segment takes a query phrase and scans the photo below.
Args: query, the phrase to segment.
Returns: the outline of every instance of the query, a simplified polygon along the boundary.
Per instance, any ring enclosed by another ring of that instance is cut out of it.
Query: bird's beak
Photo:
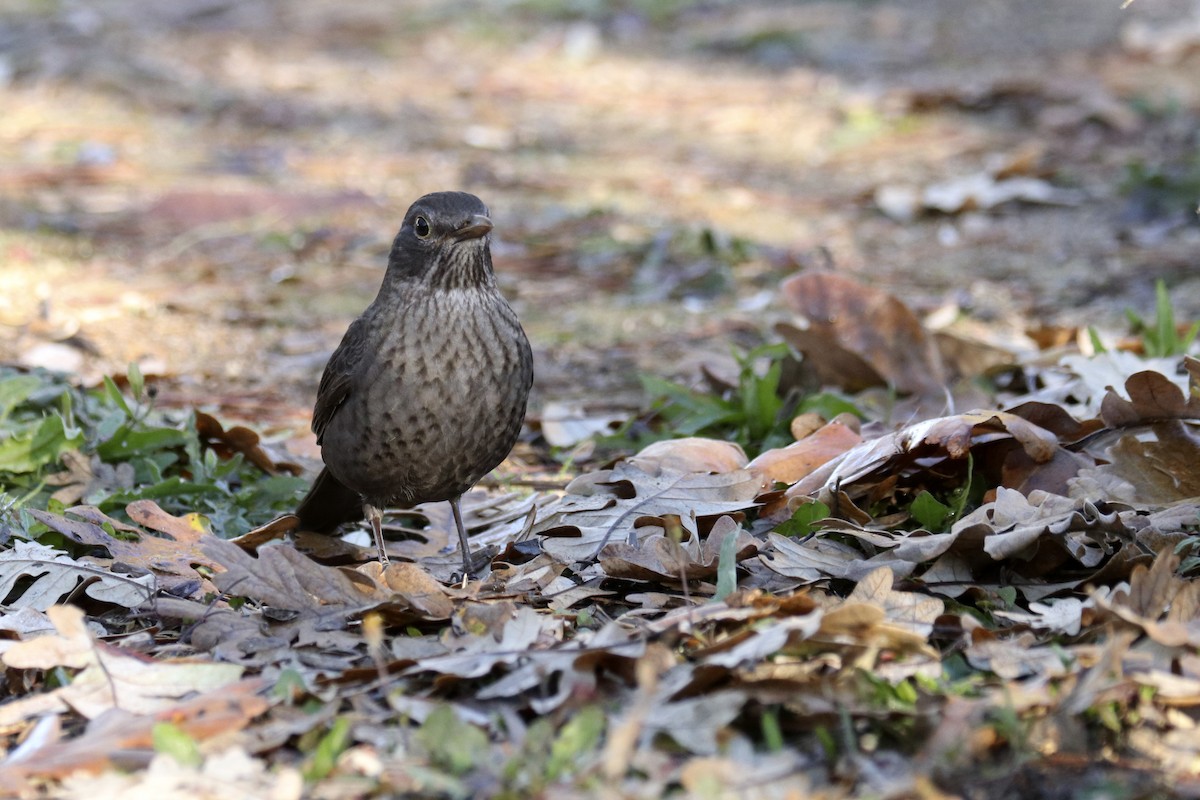
[[[475,214],[469,222],[455,230],[451,237],[457,242],[459,242],[469,239],[481,238],[490,232],[493,228],[493,224],[489,217],[481,214]]]

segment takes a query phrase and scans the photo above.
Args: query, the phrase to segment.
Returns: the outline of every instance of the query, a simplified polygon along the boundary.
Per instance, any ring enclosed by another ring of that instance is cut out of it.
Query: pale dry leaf
[[[2,660],[6,667],[13,669],[35,669],[48,670],[60,667],[79,669],[95,664],[97,657],[93,644],[93,640],[84,622],[84,613],[75,606],[53,606],[46,611],[46,616],[54,627],[56,633],[36,637],[13,644],[4,654]]]
[[[608,597],[616,595],[614,591],[602,589],[597,585],[583,585],[573,586],[564,590],[550,593],[543,593],[543,596],[550,600],[550,608],[557,612],[562,612],[590,599],[596,597]]]
[[[743,690],[729,689],[709,693],[703,696],[670,702],[655,703],[644,720],[645,731],[665,733],[690,752],[704,755],[717,753],[721,735],[739,714],[750,698]]]
[[[1075,636],[1080,633],[1083,622],[1084,602],[1078,598],[1069,597],[1058,599],[1051,603],[1031,602],[1029,612],[1001,610],[992,612],[997,616],[1023,624],[1035,629]]]
[[[448,619],[454,611],[454,604],[443,585],[434,579],[418,565],[405,562],[391,562],[386,569],[380,569],[379,562],[371,562],[360,567],[359,571],[368,576],[391,592],[393,598],[400,597],[413,608],[430,619]]]
[[[759,558],[768,568],[782,575],[799,579],[809,583],[830,577],[841,578],[847,575],[855,562],[862,558],[861,551],[846,544],[827,539],[815,539],[805,542],[771,532],[768,536],[770,549],[760,554]]]
[[[561,641],[561,624],[524,606],[507,624],[499,640],[490,633],[460,638],[453,646],[458,648],[457,652],[420,659],[403,673],[414,676],[430,671],[440,675],[439,682],[445,685],[449,675],[463,680],[495,675],[496,679],[481,688],[472,689],[473,696],[482,700],[506,699],[515,701],[539,714],[550,713],[574,696],[591,695],[596,691],[599,674],[610,664],[618,665],[616,671],[622,672],[645,652],[646,641],[614,622],[593,633],[585,633],[565,642]],[[547,626],[553,626],[552,635],[546,636]]]
[[[1172,551],[1163,550],[1148,569],[1143,563],[1134,567],[1128,583],[1108,589],[1102,587],[1093,591],[1091,598],[1099,609],[1110,611],[1121,619],[1142,629],[1154,642],[1167,647],[1200,646],[1200,581],[1179,579],[1175,572],[1180,560]]]
[[[700,437],[676,438],[651,443],[626,461],[647,474],[656,475],[664,471],[677,472],[725,473],[743,469],[747,464],[747,458],[741,446],[733,442]]]
[[[845,602],[859,602],[877,605],[883,609],[889,622],[906,628],[924,637],[928,637],[932,631],[934,620],[944,612],[946,606],[942,600],[921,594],[893,590],[894,578],[892,570],[886,567],[879,567],[860,580]]]
[[[689,580],[711,578],[717,575],[721,545],[727,536],[735,537],[735,561],[742,561],[757,554],[759,541],[734,523],[729,517],[722,517],[702,542],[693,534],[687,541],[687,546],[682,546],[663,533],[655,534],[640,540],[636,546],[623,543],[607,544],[600,553],[600,565],[606,574],[614,578],[676,582],[685,578]]]
[[[522,606],[515,609],[511,618],[505,621],[498,637],[491,632],[463,636],[450,645],[453,651],[447,654],[422,659],[406,670],[405,674],[417,674],[428,671],[465,678],[476,678],[488,673],[498,666],[514,664],[524,657],[533,647],[542,633],[544,625],[552,621],[527,606]]]
[[[1026,497],[1016,490],[998,486],[995,501],[985,504],[953,525],[951,532],[959,536],[973,538],[983,535],[983,551],[996,560],[1029,558],[1043,537],[1050,537],[1085,567],[1096,567],[1116,550],[1121,542],[1130,538],[1130,532],[1119,514],[1100,503],[1063,497],[1038,490]]]
[[[1128,377],[1124,382],[1124,388],[1129,400],[1122,397],[1110,388],[1104,397],[1101,407],[1101,418],[1109,428],[1127,427],[1146,422],[1170,419],[1200,419],[1200,395],[1188,397],[1185,393],[1187,389],[1187,378],[1177,375],[1175,379],[1155,370],[1142,370]],[[1186,382],[1182,386],[1176,382],[1181,378]]]
[[[1075,354],[1065,356],[1059,360],[1059,366],[1040,371],[1039,378],[1045,386],[1018,399],[1017,403],[1029,400],[1059,405],[1078,419],[1086,419],[1098,416],[1104,402],[1114,387],[1123,387],[1129,377],[1142,371],[1154,371],[1177,386],[1181,392],[1188,392],[1188,377],[1178,372],[1178,358],[1146,358],[1130,352],[1113,348],[1091,356]]]
[[[268,684],[260,678],[225,685],[191,698],[167,703],[162,711],[141,716],[122,709],[110,709],[89,722],[85,732],[74,738],[49,743],[20,764],[0,763],[0,786],[17,786],[33,777],[54,778],[78,772],[97,772],[114,765],[114,759],[129,750],[150,749],[153,745],[153,728],[161,722],[170,722],[192,738],[201,741],[242,729],[255,717],[267,710],[269,702],[260,695]]]
[[[1193,466],[1200,461],[1200,426],[1195,422],[1176,419],[1168,419],[1125,427],[1099,435],[1088,442],[1087,453],[1100,462],[1084,476],[1091,481],[1088,488],[1100,488],[1105,494],[1093,494],[1093,498],[1111,495],[1116,500],[1145,505],[1164,505],[1181,502],[1200,496],[1200,474]],[[1073,481],[1071,488],[1079,493],[1080,485]]]
[[[1085,197],[1080,191],[1057,187],[1042,179],[1030,177],[998,178],[988,173],[978,173],[926,186],[920,200],[925,208],[949,214],[955,214],[970,210],[989,210],[1004,204],[1015,202],[1043,205],[1077,206]]]
[[[185,695],[218,687],[236,681],[242,674],[242,666],[204,661],[179,661],[150,660],[94,640],[84,624],[82,611],[72,606],[54,606],[47,612],[58,633],[44,636],[12,646],[4,655],[4,664],[13,669],[49,669],[62,666],[81,670],[69,684],[47,693],[45,697],[35,695],[4,707],[3,717],[11,722],[42,711],[46,698],[53,698],[60,710],[72,709],[90,719],[111,708],[119,708],[136,713],[152,713],[172,704]]]
[[[1193,779],[1197,771],[1197,765],[1200,761],[1200,744],[1194,728],[1182,728],[1162,732],[1149,727],[1141,727],[1131,731],[1129,735],[1129,745],[1133,752],[1140,754],[1149,762],[1155,764],[1157,769],[1170,776],[1180,784]]]
[[[67,506],[74,505],[97,490],[106,492],[121,489],[130,489],[134,486],[135,474],[132,464],[124,462],[115,465],[103,463],[99,456],[88,457],[77,450],[68,450],[59,457],[66,469],[61,472],[47,476],[45,480],[47,485],[61,487],[52,494],[51,498]]]
[[[21,607],[14,611],[10,611],[0,614],[0,631],[6,631],[11,636],[0,638],[0,653],[6,646],[10,646],[17,641],[29,639],[45,634],[52,633],[54,629],[53,624],[46,613],[29,607]]]
[[[1165,705],[1192,708],[1200,705],[1200,678],[1182,676],[1160,669],[1153,670],[1131,672],[1130,677],[1139,684],[1155,689],[1155,702]]]
[[[157,582],[152,574],[133,576],[117,574],[92,564],[81,562],[62,552],[36,542],[15,541],[11,549],[0,552],[0,597],[6,598],[7,605],[17,608],[31,608],[43,611],[81,589],[95,599],[129,608],[138,607],[154,596]]]
[[[544,597],[549,597],[576,585],[574,581],[562,577],[567,565],[545,553],[541,553],[524,563],[512,564],[505,562],[505,554],[501,553],[493,563],[492,570],[485,583],[489,587],[503,587],[497,590],[512,595],[538,591]]]
[[[989,634],[976,636],[963,653],[967,660],[975,669],[989,670],[1004,680],[1014,680],[1031,676],[1046,677],[1060,677],[1069,673],[1071,667],[1064,663],[1061,649],[1034,645],[1035,639],[1031,634],[1026,633],[1008,638],[998,638]]]
[[[540,426],[542,434],[550,445],[556,447],[570,447],[594,436],[611,433],[614,428],[628,419],[628,414],[618,414],[609,409],[602,411],[591,411],[582,404],[575,402],[551,401],[543,406],[540,418]]]
[[[758,479],[745,469],[719,474],[675,472],[667,470],[651,475],[624,461],[600,481],[589,481],[580,487],[596,493],[591,495],[569,494],[547,509],[546,514],[534,527],[533,532],[541,538],[543,549],[551,555],[565,562],[593,559],[608,542],[636,542],[635,524],[640,518],[673,515],[688,519],[734,513],[753,507],[758,491]]]
[[[932,659],[938,659],[937,651],[927,645],[927,634],[918,630],[918,626],[905,622],[901,624],[887,618],[887,612],[878,604],[846,600],[827,608],[821,621],[821,629],[812,639],[821,641],[867,649],[863,656],[867,661],[857,663],[860,668],[875,669],[877,660],[877,650],[891,650],[904,653],[914,653]]]
[[[155,713],[172,707],[181,699],[193,694],[221,688],[240,680],[244,670],[243,666],[203,660],[159,660],[145,661],[131,657],[119,650],[99,644],[100,658],[98,664],[77,675],[71,685],[62,690],[61,698],[74,710],[90,719],[111,708],[118,708],[138,714]]]
[[[820,630],[823,613],[817,608],[810,614],[785,618],[763,627],[748,631],[732,646],[708,649],[702,657],[702,663],[732,669],[755,666],[776,654],[792,643],[810,638]]]
[[[937,558],[921,575],[922,584],[932,592],[952,598],[959,597],[970,589],[975,582],[975,574],[969,560],[961,555],[953,552],[947,552]]]
[[[75,774],[65,778],[59,790],[62,800],[93,800],[106,797],[119,797],[128,800],[221,800],[225,798],[256,798],[260,800],[298,800],[303,796],[304,782],[299,769],[286,766],[269,766],[265,760],[253,758],[243,750],[233,748],[209,755],[200,766],[181,765],[173,756],[161,753],[155,756],[144,771],[133,773],[112,770],[99,775]]]

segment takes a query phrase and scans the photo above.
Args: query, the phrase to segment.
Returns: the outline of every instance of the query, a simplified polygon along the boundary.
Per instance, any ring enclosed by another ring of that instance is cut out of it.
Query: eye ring
[[[414,219],[413,226],[414,232],[418,239],[427,239],[431,232],[431,227],[427,219],[423,216],[418,216]]]

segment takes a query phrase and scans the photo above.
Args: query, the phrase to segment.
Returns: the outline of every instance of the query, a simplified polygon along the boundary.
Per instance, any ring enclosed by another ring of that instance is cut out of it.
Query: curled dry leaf
[[[293,475],[303,474],[303,469],[300,465],[289,462],[275,462],[260,445],[260,436],[254,431],[241,425],[225,429],[217,419],[201,411],[195,411],[196,431],[202,442],[223,458],[230,458],[236,453],[241,453],[246,460],[267,474],[273,475],[283,472]]]
[[[696,656],[706,665],[723,667],[728,669],[751,668],[783,650],[790,645],[812,638],[820,629],[824,611],[815,608],[809,614],[778,619],[754,629],[746,629],[722,643],[720,647],[713,647]]]
[[[1188,398],[1178,385],[1159,371],[1143,370],[1132,375],[1125,381],[1124,388],[1130,399],[1125,399],[1109,388],[1101,404],[1100,416],[1109,428],[1127,427],[1141,423],[1169,419],[1185,419],[1200,420],[1200,394],[1194,393]]]
[[[880,567],[865,576],[846,599],[846,603],[857,602],[880,606],[890,622],[927,638],[932,631],[934,622],[946,609],[942,600],[924,594],[896,591],[894,587],[894,575],[888,567]]]
[[[777,327],[778,332],[814,366],[822,383],[854,391],[878,385],[890,385],[905,394],[940,393],[943,389],[944,377],[937,350],[920,321],[900,300],[885,292],[839,275],[828,273],[801,273],[785,280],[780,287],[787,305],[804,319],[806,327],[785,324]],[[849,381],[854,385],[846,385],[847,376],[857,376]]]
[[[787,491],[787,497],[797,499],[789,505],[797,505],[818,492],[842,489],[877,474],[896,475],[920,460],[940,458],[961,459],[981,445],[1010,440],[1035,464],[1048,463],[1060,449],[1057,435],[1012,413],[983,411],[932,419],[916,423],[894,433],[859,444],[803,478]]]
[[[1084,567],[1096,567],[1128,538],[1129,530],[1118,513],[1103,505],[1086,500],[1077,500],[1035,491],[1027,498],[1018,491],[998,487],[995,501],[985,504],[953,526],[952,533],[961,536],[970,536],[978,532],[984,534],[983,550],[994,559],[1028,559],[1038,552],[1042,536],[1050,536]]]
[[[49,670],[59,666],[80,669],[95,663],[96,657],[92,637],[86,627],[82,611],[73,606],[54,606],[46,610],[46,616],[54,627],[56,634],[40,636],[11,645],[0,659],[6,667],[14,669],[34,669]]]
[[[76,504],[96,490],[130,490],[135,484],[135,472],[132,464],[124,462],[113,465],[104,463],[96,454],[90,458],[77,450],[69,450],[59,456],[66,470],[45,477],[46,485],[63,487],[54,492],[51,498],[65,505]]]
[[[884,185],[877,188],[874,199],[879,209],[888,216],[900,222],[910,222],[926,211],[955,214],[976,210],[989,210],[1008,203],[1018,202],[1043,205],[1076,205],[1085,198],[1080,191],[1057,187],[1032,173],[1041,154],[1039,149],[1027,149],[1011,154],[999,154],[980,172],[929,184],[922,188],[906,185]]]
[[[1072,480],[1073,494],[1089,494],[1126,502],[1153,505],[1165,505],[1200,497],[1200,472],[1195,468],[1200,461],[1200,421],[1192,423],[1181,420],[1163,420],[1103,434],[1088,443],[1087,449],[1099,463],[1093,468],[1079,474],[1086,484]]]
[[[647,474],[655,475],[665,470],[677,472],[726,473],[744,468],[747,464],[747,458],[741,446],[732,442],[699,437],[664,440],[652,443],[626,461]]]
[[[629,411],[615,412],[611,407],[598,410],[586,408],[583,404],[575,402],[551,401],[544,404],[540,417],[540,429],[547,442],[553,447],[571,447],[592,437],[610,433],[628,418]]]
[[[1166,647],[1200,647],[1200,581],[1180,579],[1175,573],[1180,559],[1173,553],[1165,549],[1157,557],[1151,566],[1139,565],[1135,567],[1127,585],[1119,585],[1110,590],[1096,590],[1092,596],[1097,607],[1111,612],[1121,619],[1140,628],[1155,642]]]
[[[428,619],[448,619],[454,611],[454,604],[446,592],[446,588],[416,564],[401,562],[390,563],[386,569],[381,569],[379,562],[371,562],[359,568],[360,572],[369,576],[378,584],[382,585],[391,595],[389,602],[396,602],[396,598],[402,598],[405,603]]]
[[[1110,389],[1101,403],[1101,417],[1107,428],[1083,441],[1079,447],[1097,463],[1072,482],[1072,494],[1099,496],[1144,504],[1169,504],[1200,496],[1200,475],[1194,467],[1200,460],[1200,393],[1187,398],[1174,381],[1156,371],[1142,371],[1131,376],[1125,383],[1126,399]]]
[[[771,548],[759,554],[760,560],[771,570],[785,576],[799,579],[806,584],[831,578],[852,579],[862,577],[875,566],[866,563],[863,552],[852,545],[829,538],[818,536],[806,541],[771,533],[767,536]]]
[[[783,483],[792,484],[834,458],[861,443],[862,439],[855,427],[842,419],[836,418],[803,439],[785,447],[772,449],[761,454],[749,463],[748,469],[761,475],[766,483]]]

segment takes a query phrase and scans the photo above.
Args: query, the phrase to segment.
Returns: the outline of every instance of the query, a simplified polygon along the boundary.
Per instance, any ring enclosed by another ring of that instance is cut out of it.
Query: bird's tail
[[[324,467],[313,483],[305,497],[301,500],[295,512],[299,519],[299,530],[320,533],[331,533],[341,524],[364,519],[363,504],[361,496],[340,482]]]

